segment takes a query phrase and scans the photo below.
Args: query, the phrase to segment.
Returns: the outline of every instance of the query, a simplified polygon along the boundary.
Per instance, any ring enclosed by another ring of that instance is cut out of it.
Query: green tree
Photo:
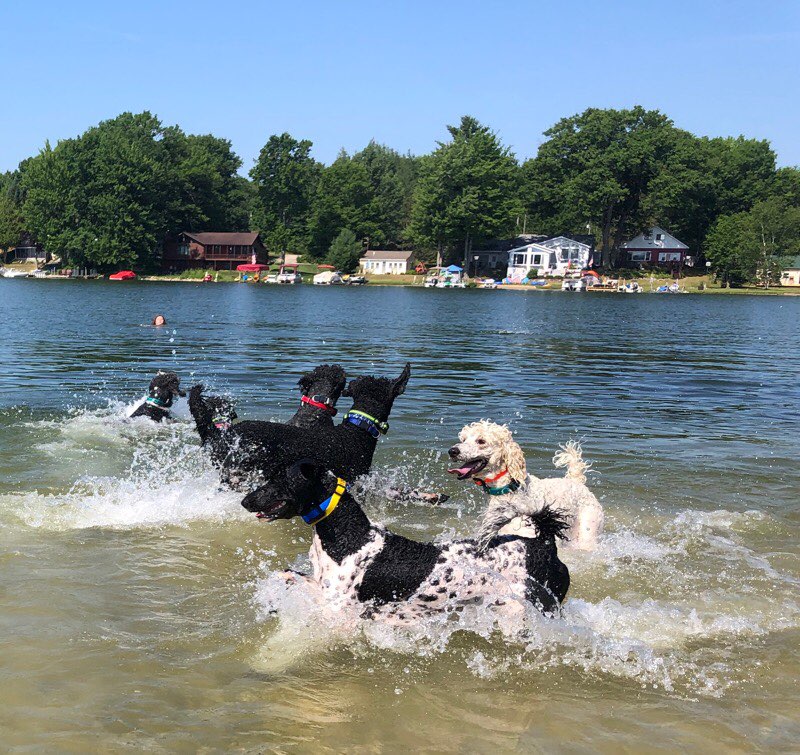
[[[20,237],[25,229],[22,224],[22,215],[19,205],[14,200],[11,194],[13,179],[13,174],[7,173],[0,175],[0,249],[4,250],[19,243]]]
[[[705,241],[705,256],[712,264],[712,269],[723,286],[740,286],[747,281],[755,274],[756,262],[752,240],[752,227],[746,212],[732,215],[724,215],[719,217],[711,228]]]
[[[796,207],[800,207],[800,168],[794,167],[785,167],[777,170],[774,177],[771,188],[771,194],[785,200],[788,204]]]
[[[675,148],[675,130],[669,118],[658,111],[637,106],[629,110],[589,109],[581,114],[562,119],[544,133],[547,139],[539,148],[537,156],[523,165],[524,187],[528,213],[537,225],[546,226],[549,232],[584,232],[587,226],[598,230],[604,265],[610,263],[612,250],[617,248],[625,236],[641,228],[646,223],[646,211],[641,202],[651,182],[660,173],[667,158]]]
[[[112,120],[103,122],[76,139],[65,140],[53,148],[48,145],[27,167],[23,176],[26,198],[24,213],[28,225],[49,251],[78,264],[87,263],[107,267],[119,265],[131,266],[145,264],[155,260],[166,228],[166,207],[170,198],[169,167],[162,158],[166,134],[159,121],[148,112],[137,115],[126,113]]]
[[[464,116],[458,126],[447,126],[452,140],[441,143],[432,154],[420,160],[418,181],[415,188],[411,231],[417,243],[441,248],[450,244],[463,244],[463,257],[466,268],[473,242],[477,239],[487,239],[510,231],[519,212],[516,185],[518,166],[512,152],[500,142],[496,134],[470,116]]]
[[[250,174],[256,189],[252,225],[261,231],[269,248],[283,255],[288,250],[306,251],[309,245],[308,225],[312,202],[319,177],[320,167],[310,155],[312,142],[305,140],[297,140],[287,133],[271,136],[261,151],[258,159]]]
[[[371,227],[371,242],[376,245],[401,244],[409,219],[414,183],[416,161],[412,157],[402,155],[390,148],[372,141],[364,149],[353,156],[353,161],[364,165],[370,189],[369,203],[362,210],[362,223]]]
[[[233,151],[230,141],[209,135],[184,135],[178,128],[167,132],[164,142],[167,166],[172,166],[174,173],[170,181],[174,188],[171,193],[167,221],[170,231],[245,231],[249,229],[249,206],[248,181],[237,173],[243,162]]]
[[[772,197],[755,204],[749,212],[720,216],[709,233],[706,242],[706,254],[718,277],[726,284],[737,286],[745,282],[755,282],[767,287],[779,279],[780,271],[788,258],[800,253],[800,207],[790,205],[781,197]]]
[[[146,112],[138,114],[126,113],[93,127],[77,138],[65,140],[52,148],[49,144],[21,170],[21,192],[24,197],[23,216],[27,227],[50,252],[74,263],[102,266],[147,266],[157,263],[164,238],[179,231],[209,228],[213,230],[247,228],[247,195],[236,172],[241,163],[226,141],[210,136],[186,136],[178,127],[164,127],[154,115]]]
[[[781,271],[788,259],[800,253],[800,207],[790,205],[781,197],[772,197],[754,205],[749,214],[751,224],[755,238],[756,278],[766,288],[779,280]]]
[[[358,266],[358,262],[361,256],[362,250],[362,245],[358,240],[354,232],[348,229],[342,229],[332,243],[329,249],[327,259],[329,263],[342,273],[352,273]]]
[[[333,241],[342,229],[349,228],[361,239],[369,238],[375,243],[380,243],[381,237],[380,224],[374,220],[373,190],[366,164],[362,161],[355,161],[343,150],[334,162],[323,170],[318,186],[309,223],[311,242],[310,252],[319,260],[324,257]]]

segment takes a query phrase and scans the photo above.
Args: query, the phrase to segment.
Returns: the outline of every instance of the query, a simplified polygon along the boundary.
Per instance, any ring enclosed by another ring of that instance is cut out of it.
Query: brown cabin
[[[267,252],[258,232],[206,232],[198,233],[182,232],[175,241],[165,243],[162,258],[162,267],[166,270],[174,270],[178,271],[197,268],[219,270],[234,270],[239,264],[267,264]]]

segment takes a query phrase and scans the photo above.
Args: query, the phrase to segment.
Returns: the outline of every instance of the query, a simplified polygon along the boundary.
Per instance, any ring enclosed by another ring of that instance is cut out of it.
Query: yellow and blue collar
[[[329,516],[335,510],[339,503],[342,496],[347,488],[347,483],[342,479],[337,477],[337,484],[334,492],[331,496],[321,503],[315,505],[307,514],[301,515],[301,517],[308,525],[314,525]]]

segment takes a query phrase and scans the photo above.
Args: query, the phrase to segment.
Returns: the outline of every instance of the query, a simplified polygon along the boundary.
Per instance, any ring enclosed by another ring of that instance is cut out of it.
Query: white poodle
[[[489,504],[478,534],[479,542],[485,547],[494,536],[510,534],[536,536],[535,531],[530,531],[529,515],[540,510],[546,505],[563,514],[570,522],[570,528],[567,532],[570,544],[580,549],[593,550],[603,529],[604,515],[601,504],[585,484],[587,471],[590,465],[583,461],[581,446],[576,442],[569,442],[552,458],[556,467],[566,467],[566,477],[539,479],[528,474],[522,450],[507,427],[485,420],[464,426],[459,435],[460,442],[449,449],[449,456],[458,466],[449,470],[461,479],[471,479],[489,495]]]

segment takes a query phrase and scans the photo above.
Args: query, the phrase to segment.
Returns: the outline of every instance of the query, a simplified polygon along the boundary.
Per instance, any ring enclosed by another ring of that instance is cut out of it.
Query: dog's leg
[[[603,530],[604,518],[604,511],[598,502],[581,504],[569,531],[569,541],[572,546],[581,550],[591,551],[596,549],[599,537]]]

